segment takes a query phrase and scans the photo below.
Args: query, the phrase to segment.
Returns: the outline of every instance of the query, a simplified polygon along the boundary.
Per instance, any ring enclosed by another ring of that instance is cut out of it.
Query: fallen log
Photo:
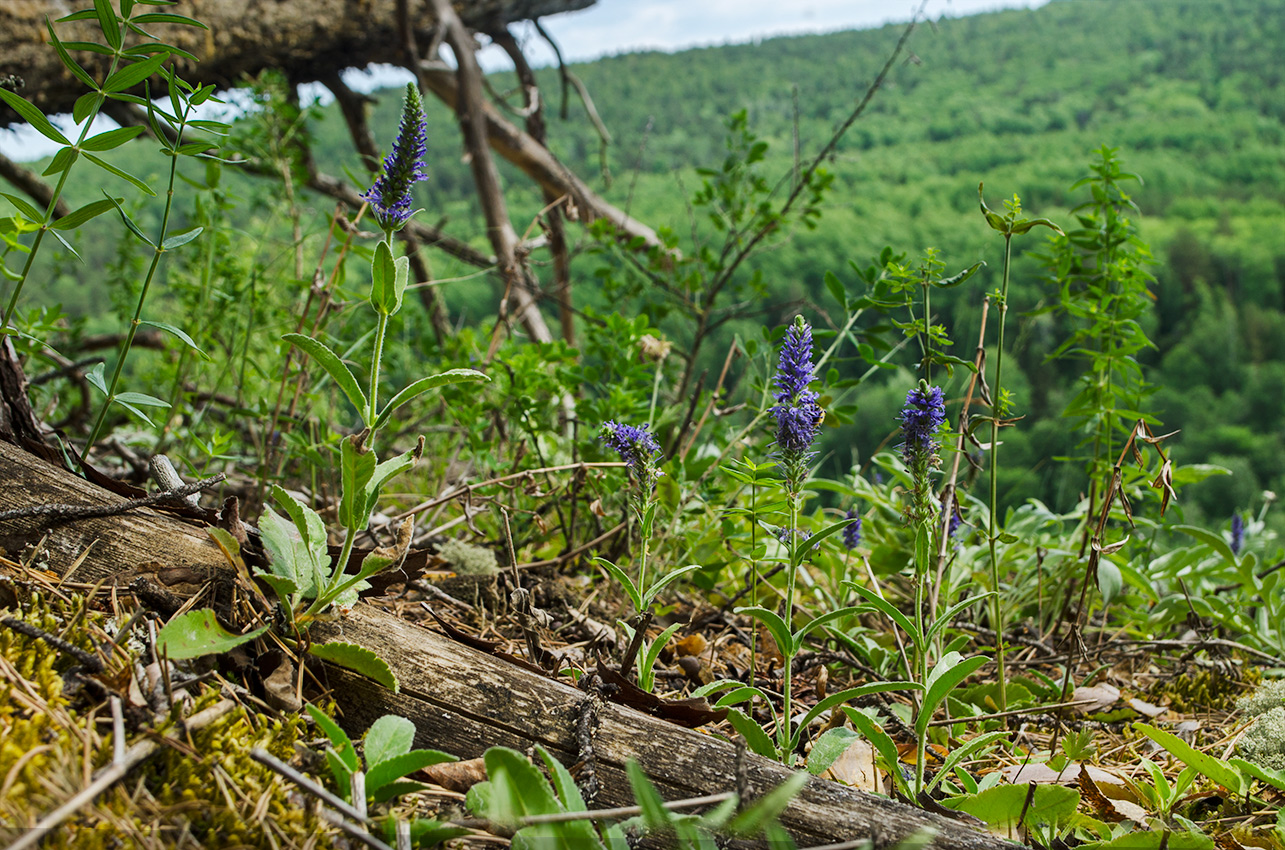
[[[344,640],[373,650],[389,663],[401,683],[397,694],[343,668],[327,667],[328,680],[349,732],[359,733],[382,714],[395,713],[411,719],[417,727],[416,745],[441,749],[469,759],[498,744],[525,751],[539,742],[569,766],[581,757],[576,728],[589,695],[366,605],[359,605],[348,617],[317,623],[313,633],[318,640]],[[42,515],[0,521],[0,545],[14,561],[32,546],[41,546],[40,565],[63,576],[74,566],[74,580],[127,585],[140,575],[159,580],[173,593],[197,593],[204,582],[230,575],[222,555],[201,528],[146,507],[119,516],[81,519]],[[790,775],[785,767],[757,756],[746,756],[742,781],[737,778],[737,749],[732,743],[705,732],[683,728],[626,707],[605,703],[597,706],[598,724],[592,740],[600,791],[595,802],[606,807],[633,803],[624,765],[635,759],[668,800],[739,789],[757,797]],[[927,827],[935,833],[930,846],[955,850],[1009,850],[1017,846],[947,818],[813,777],[780,817],[801,846],[868,838],[882,848]],[[121,499],[10,444],[0,440],[0,512],[43,504],[111,505]]]

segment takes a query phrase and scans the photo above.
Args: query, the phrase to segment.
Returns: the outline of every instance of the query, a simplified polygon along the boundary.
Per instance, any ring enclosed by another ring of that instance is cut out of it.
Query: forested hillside
[[[827,270],[856,286],[849,261],[865,265],[885,246],[912,255],[936,246],[953,269],[986,260],[985,281],[949,294],[940,307],[965,359],[976,339],[981,291],[995,289],[1002,245],[990,238],[977,209],[977,183],[984,181],[992,198],[1019,195],[1026,209],[1066,225],[1070,207],[1088,200],[1088,189],[1074,189],[1102,144],[1117,148],[1124,169],[1143,179],[1125,187],[1138,205],[1137,225],[1154,258],[1154,309],[1141,319],[1156,348],[1139,354],[1158,390],[1147,407],[1169,430],[1180,429],[1178,461],[1219,463],[1234,474],[1202,483],[1191,499],[1213,521],[1232,511],[1261,507],[1261,490],[1285,491],[1285,64],[1285,14],[1276,0],[1227,0],[1223,2],[1058,0],[1034,11],[1009,11],[941,21],[920,28],[909,44],[914,56],[899,65],[826,166],[835,177],[814,230],[797,230],[743,272],[762,272],[768,296],[742,331],[792,315],[800,298],[820,305]],[[764,41],[759,44],[619,56],[571,68],[585,84],[613,140],[607,151],[612,197],[643,220],[708,239],[707,218],[686,204],[703,180],[695,169],[723,163],[728,116],[744,109],[749,131],[770,146],[755,171],[774,186],[789,179],[795,145],[803,158],[821,147],[874,77],[901,29],[889,28]],[[1039,497],[1066,509],[1080,485],[1059,485],[1049,458],[1073,453],[1075,438],[1060,420],[1076,370],[1046,359],[1067,333],[1057,319],[1027,315],[1013,335],[1019,410],[1028,417],[1007,442],[1030,471],[1007,479],[1006,501]],[[477,232],[479,219],[469,201],[469,179],[445,110],[435,116],[444,130],[429,135],[434,174],[419,196],[432,215],[450,215],[452,232]],[[856,424],[827,440],[838,473],[857,455],[863,462],[891,430],[900,400],[867,384],[856,398]],[[569,121],[551,123],[552,146],[585,175],[599,170],[599,140],[572,94]],[[1038,262],[1019,256],[1011,296],[1014,311],[1030,315],[1055,297]],[[475,318],[493,309],[494,290],[456,284],[446,290],[452,303]],[[595,261],[579,261],[577,297],[593,305]],[[342,151],[342,124],[330,109],[316,133]],[[557,95],[558,84],[551,69],[543,76],[544,91]],[[1019,251],[1040,253],[1044,237],[1032,237]],[[381,106],[388,126],[397,104],[391,97]],[[526,211],[533,216],[541,203],[531,194]]]

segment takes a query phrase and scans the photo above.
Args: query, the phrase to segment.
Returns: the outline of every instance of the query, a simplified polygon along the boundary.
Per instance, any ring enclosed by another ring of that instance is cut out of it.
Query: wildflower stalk
[[[989,465],[989,507],[988,530],[989,560],[991,586],[996,594],[991,600],[991,615],[992,627],[996,633],[996,653],[999,712],[1007,711],[1004,633],[1001,610],[997,524],[998,502],[997,489],[998,454],[1000,418],[1003,412],[1002,405],[996,404],[991,411],[991,433]],[[999,312],[994,380],[995,401],[1002,401],[1001,391],[1005,322],[1008,307],[1007,295],[1010,276],[1011,244],[1012,233],[1004,233],[1005,247],[1001,289],[997,304]]]
[[[1002,374],[1005,321],[1008,307],[1007,300],[1011,263],[1011,241],[1013,236],[1028,233],[1034,226],[1043,226],[1065,235],[1057,225],[1046,219],[1028,219],[1020,218],[1022,212],[1020,200],[1017,196],[1005,203],[1006,214],[1001,215],[992,211],[986,206],[982,192],[983,186],[979,183],[979,207],[989,227],[1004,236],[1005,248],[1001,287],[997,302],[999,312],[995,371],[991,416],[991,438],[989,464],[989,511],[988,534],[991,586],[995,594],[991,602],[992,626],[996,633],[996,652],[999,712],[1007,711],[1004,639],[1005,633],[1000,596],[997,517],[998,509],[997,482],[998,460],[998,433],[1003,416],[1008,412],[1002,386]]]

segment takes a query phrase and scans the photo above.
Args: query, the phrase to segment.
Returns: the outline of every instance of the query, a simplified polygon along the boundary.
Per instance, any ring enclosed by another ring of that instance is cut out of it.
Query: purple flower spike
[[[1238,513],[1233,515],[1231,522],[1231,536],[1230,547],[1234,555],[1239,555],[1244,541],[1244,521],[1241,515]]]
[[[419,92],[413,84],[408,84],[398,135],[392,150],[385,159],[383,172],[369,191],[360,197],[369,202],[380,227],[388,232],[400,230],[412,215],[411,188],[415,183],[428,178],[422,162],[426,154],[426,121]]]
[[[930,387],[922,381],[920,386],[907,394],[905,406],[901,414],[903,439],[902,452],[903,462],[912,470],[922,463],[926,469],[937,457],[938,444],[937,433],[945,421],[944,398],[943,391],[938,387]]]
[[[805,456],[817,437],[824,413],[818,402],[819,394],[809,389],[809,385],[815,378],[815,370],[812,361],[812,329],[799,315],[788,330],[779,357],[778,371],[775,380],[777,390],[775,397],[777,404],[770,411],[777,419],[776,443],[788,461],[799,461]]]
[[[845,519],[854,520],[842,530],[842,542],[846,549],[850,551],[856,549],[860,542],[861,538],[862,519],[855,507],[849,510],[845,515]]]
[[[661,448],[653,435],[645,427],[640,427],[609,421],[602,426],[601,438],[604,444],[615,451],[625,463],[630,474],[639,482],[644,494],[650,495],[662,473],[656,467],[656,460],[661,453]]]

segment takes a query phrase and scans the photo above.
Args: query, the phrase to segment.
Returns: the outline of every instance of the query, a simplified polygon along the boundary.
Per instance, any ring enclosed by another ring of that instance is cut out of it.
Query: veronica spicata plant
[[[916,800],[925,789],[924,766],[929,724],[936,709],[956,686],[988,660],[984,655],[966,659],[957,650],[944,653],[930,669],[930,656],[935,639],[960,611],[977,602],[977,596],[962,600],[934,619],[927,611],[927,599],[932,566],[935,562],[932,545],[938,526],[938,505],[933,488],[933,477],[940,464],[941,434],[947,423],[943,390],[922,380],[917,387],[909,391],[901,414],[902,458],[912,481],[905,515],[914,535],[914,611],[910,618],[886,600],[877,590],[849,582],[844,583],[869,602],[859,610],[882,612],[906,633],[912,653],[904,660],[909,676],[923,687],[924,695],[917,708],[914,726],[917,748],[913,786],[903,783],[906,796]],[[854,723],[882,753],[887,748],[872,724],[854,717]],[[994,739],[982,736],[951,754],[952,764]],[[949,775],[949,768],[939,772],[939,776]]]
[[[774,638],[783,656],[781,706],[779,715],[767,693],[756,685],[727,680],[712,683],[694,691],[697,696],[727,690],[716,705],[730,708],[728,718],[753,751],[792,765],[804,730],[818,715],[841,703],[869,693],[918,687],[910,682],[880,682],[840,691],[817,702],[800,720],[796,728],[792,723],[792,664],[808,634],[826,624],[858,612],[856,607],[845,607],[818,616],[796,631],[793,626],[794,597],[798,573],[807,568],[804,559],[828,537],[849,528],[854,522],[847,517],[810,535],[798,527],[815,443],[824,416],[819,393],[810,387],[817,377],[813,359],[812,327],[799,315],[787,331],[779,356],[774,405],[769,411],[776,423],[775,439],[776,459],[784,484],[787,523],[779,537],[786,551],[786,590],[783,614],[759,606],[737,609],[761,621]],[[768,705],[774,717],[774,736],[770,736],[736,705],[758,697]]]
[[[656,485],[663,473],[657,468],[662,451],[654,436],[647,428],[609,421],[602,426],[601,440],[609,448],[616,452],[624,463],[631,482],[629,505],[639,524],[640,538],[637,583],[616,564],[604,558],[595,558],[624,589],[634,609],[633,617],[620,623],[630,636],[630,643],[622,662],[622,675],[628,676],[638,652],[642,652],[638,680],[642,690],[650,691],[654,686],[654,663],[661,649],[682,624],[677,622],[666,629],[649,645],[646,640],[646,630],[653,616],[652,603],[661,590],[682,576],[699,569],[699,565],[689,565],[665,575],[659,575],[648,584],[647,565],[657,508]]]
[[[346,365],[324,342],[297,333],[282,338],[310,355],[339,387],[358,414],[361,430],[344,438],[340,444],[341,492],[337,515],[345,534],[339,556],[332,560],[328,553],[326,528],[318,513],[279,487],[270,490],[288,519],[268,510],[259,521],[271,568],[258,574],[275,591],[290,631],[308,651],[395,685],[388,666],[368,652],[346,644],[309,645],[306,639],[307,626],[332,606],[352,607],[369,577],[401,561],[410,545],[411,530],[409,517],[398,531],[396,546],[370,551],[355,574],[345,574],[357,535],[365,530],[385,484],[414,465],[422,452],[423,438],[410,450],[380,462],[374,448],[377,435],[398,408],[435,388],[455,382],[490,380],[483,373],[470,369],[455,369],[420,379],[401,389],[382,408],[378,403],[380,363],[389,319],[400,310],[409,274],[409,257],[394,258],[392,239],[411,217],[411,187],[426,176],[423,167],[425,120],[418,90],[408,85],[398,138],[374,187],[364,196],[371,204],[386,237],[375,246],[368,302],[377,315],[367,392]],[[212,532],[231,557],[236,557],[232,538]],[[193,648],[170,641],[170,657]],[[242,643],[258,634],[241,635]]]

